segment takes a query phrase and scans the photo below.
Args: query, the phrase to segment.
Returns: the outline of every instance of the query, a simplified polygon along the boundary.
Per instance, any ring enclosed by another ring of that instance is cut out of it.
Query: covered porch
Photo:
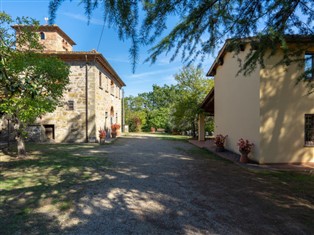
[[[215,92],[214,87],[213,87],[201,104],[200,107],[200,108],[204,111],[199,114],[198,123],[198,141],[205,141],[205,117],[208,116],[214,116],[214,96]]]

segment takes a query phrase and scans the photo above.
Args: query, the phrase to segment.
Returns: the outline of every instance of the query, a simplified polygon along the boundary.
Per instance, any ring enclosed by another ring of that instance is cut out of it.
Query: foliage
[[[128,96],[130,97],[125,97],[124,101],[125,113],[125,121],[128,126],[129,124],[129,131],[132,132],[137,132],[141,131],[142,124],[143,125],[145,125],[146,121],[146,113],[144,110],[144,101],[143,97],[137,96],[138,97]]]
[[[254,145],[254,144],[249,142],[249,140],[245,140],[242,138],[240,139],[239,140],[237,144],[239,146],[239,150],[240,152],[244,152],[248,153],[252,151],[251,150]]]
[[[214,140],[214,144],[215,143],[217,147],[223,147],[226,139],[228,136],[229,135],[223,136],[222,134],[218,134],[218,136],[217,134]]]
[[[202,70],[191,66],[181,69],[183,70],[174,76],[178,84],[169,86],[165,85],[161,87],[153,84],[153,91],[146,93],[139,94],[137,97],[130,96],[125,98],[126,122],[129,126],[129,131],[150,131],[152,127],[165,129],[167,133],[192,130],[194,135],[196,134],[196,126],[198,115],[201,111],[199,105],[213,85],[213,80],[204,78]],[[209,119],[208,131],[213,131],[213,120]]]
[[[176,128],[180,130],[192,130],[193,136],[196,136],[198,114],[203,112],[199,106],[199,105],[203,100],[208,92],[213,86],[213,80],[205,78],[201,69],[190,66],[182,69],[179,73],[174,76],[177,82],[176,86],[178,91],[176,102],[174,103],[173,122]]]
[[[249,42],[257,46],[252,54],[243,65],[249,71],[258,63],[262,62],[263,56],[270,47],[274,51],[283,47],[285,54],[283,62],[288,63],[291,58],[290,50],[287,46],[287,40],[283,35],[292,34],[304,35],[313,37],[314,2],[306,0],[271,0],[267,1],[253,0],[202,0],[198,1],[190,0],[181,1],[175,0],[161,0],[157,1],[145,0],[141,1],[127,0],[120,1],[102,0],[80,0],[84,6],[86,15],[90,18],[94,9],[98,7],[102,8],[104,12],[104,21],[110,26],[116,26],[121,40],[129,39],[133,42],[130,51],[134,67],[138,57],[139,45],[152,45],[147,60],[154,63],[160,54],[172,52],[171,61],[180,54],[183,62],[192,62],[199,58],[203,61],[207,55],[213,54],[219,45],[228,38],[245,38]],[[57,10],[65,0],[49,0],[50,24],[55,20]],[[238,40],[232,40],[232,50],[238,51],[242,42]],[[176,21],[170,31],[167,22],[170,17]],[[255,41],[252,35],[256,35],[259,40]],[[165,32],[169,33],[162,38]]]
[[[52,112],[56,108],[65,88],[68,83],[69,68],[65,63],[58,59],[40,54],[42,47],[39,43],[39,36],[35,31],[38,26],[38,22],[27,18],[17,18],[16,23],[24,26],[19,29],[19,36],[15,38],[10,26],[14,21],[6,14],[0,12],[0,20],[1,24],[0,29],[1,33],[0,50],[0,77],[1,91],[3,95],[0,105],[0,112],[6,113],[16,124],[18,140],[22,140],[25,127],[29,124],[34,122],[36,118],[48,112]]]
[[[131,96],[125,98],[126,123],[129,125],[129,130],[132,132],[137,131],[150,131],[151,127],[167,129],[167,130],[171,129],[171,108],[176,98],[176,90],[175,86],[171,86],[165,85],[162,87],[153,84],[153,91],[146,93],[142,93],[135,97]]]
[[[129,131],[132,132],[140,132],[142,127],[142,123],[144,123],[141,121],[146,119],[142,118],[141,118],[135,114],[132,115],[132,116],[128,118],[128,122],[127,122],[129,126]]]
[[[214,118],[209,116],[206,116],[205,119],[205,131],[208,132],[209,135],[212,135],[214,131]]]

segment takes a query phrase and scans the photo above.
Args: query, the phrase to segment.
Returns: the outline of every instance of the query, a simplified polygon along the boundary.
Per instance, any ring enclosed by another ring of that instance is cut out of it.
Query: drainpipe
[[[122,132],[125,132],[125,113],[124,98],[124,89],[122,89]]]
[[[86,123],[85,122],[86,130],[86,141],[85,139],[86,143],[90,142],[88,140],[88,70],[87,55],[85,55],[86,62],[85,67],[85,99],[86,105],[85,109],[86,115],[85,119]]]

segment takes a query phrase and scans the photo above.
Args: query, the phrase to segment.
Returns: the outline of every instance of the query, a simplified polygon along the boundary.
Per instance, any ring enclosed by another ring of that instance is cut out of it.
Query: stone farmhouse
[[[56,56],[70,65],[70,82],[59,106],[53,113],[49,113],[38,119],[34,125],[29,125],[29,139],[36,141],[45,141],[50,140],[56,142],[95,142],[99,141],[99,129],[106,129],[110,130],[111,125],[116,123],[121,124],[122,120],[122,93],[121,88],[126,85],[102,54],[94,50],[90,51],[73,51],[74,41],[56,25],[42,25],[37,30],[40,36],[40,41],[44,46],[44,53],[50,56]],[[27,26],[16,25],[12,27],[16,30],[17,37],[20,29]]]
[[[308,95],[308,89],[304,83],[296,84],[297,79],[304,71],[304,67],[297,63],[293,63],[288,66],[277,64],[283,56],[283,51],[279,48],[273,57],[264,56],[265,68],[258,65],[250,75],[237,74],[239,70],[239,58],[243,61],[251,49],[251,44],[244,40],[239,54],[229,51],[228,47],[229,39],[225,43],[206,75],[214,77],[215,85],[204,100],[201,106],[207,113],[214,116],[215,124],[215,134],[229,135],[226,140],[225,147],[232,152],[239,153],[237,143],[240,138],[247,139],[255,144],[249,157],[260,164],[291,163],[314,163],[314,95]],[[295,36],[288,39],[289,48],[300,48],[304,46],[313,45],[312,49],[305,49],[299,58],[307,58],[305,68],[314,71],[314,41],[308,38]],[[199,127],[199,140],[204,140],[204,115],[200,115]],[[309,80],[314,80],[314,72],[308,75]]]

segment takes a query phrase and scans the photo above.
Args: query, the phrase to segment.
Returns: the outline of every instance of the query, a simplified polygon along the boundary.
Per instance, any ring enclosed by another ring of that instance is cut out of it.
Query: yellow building
[[[298,63],[290,64],[289,66],[281,65],[274,66],[281,60],[283,53],[280,49],[272,56],[264,55],[265,68],[258,65],[252,73],[246,76],[239,74],[239,58],[243,61],[251,49],[250,44],[243,41],[243,47],[237,55],[227,49],[229,41],[227,40],[207,74],[207,76],[213,76],[215,81],[215,88],[211,91],[203,102],[203,106],[213,110],[215,122],[215,135],[219,134],[228,135],[225,145],[226,149],[239,154],[237,143],[240,138],[248,139],[249,141],[254,143],[254,148],[249,157],[253,160],[261,164],[272,163],[303,163],[314,162],[314,94],[308,95],[308,89],[303,82],[296,85],[297,78],[304,72],[304,66],[300,67]],[[304,55],[308,58],[307,66],[314,66],[314,46],[312,50],[307,50],[301,55],[303,60]],[[297,47],[299,43],[309,43],[308,41],[301,38],[299,42],[294,41],[289,44],[289,48]],[[308,78],[313,80],[313,74]]]

